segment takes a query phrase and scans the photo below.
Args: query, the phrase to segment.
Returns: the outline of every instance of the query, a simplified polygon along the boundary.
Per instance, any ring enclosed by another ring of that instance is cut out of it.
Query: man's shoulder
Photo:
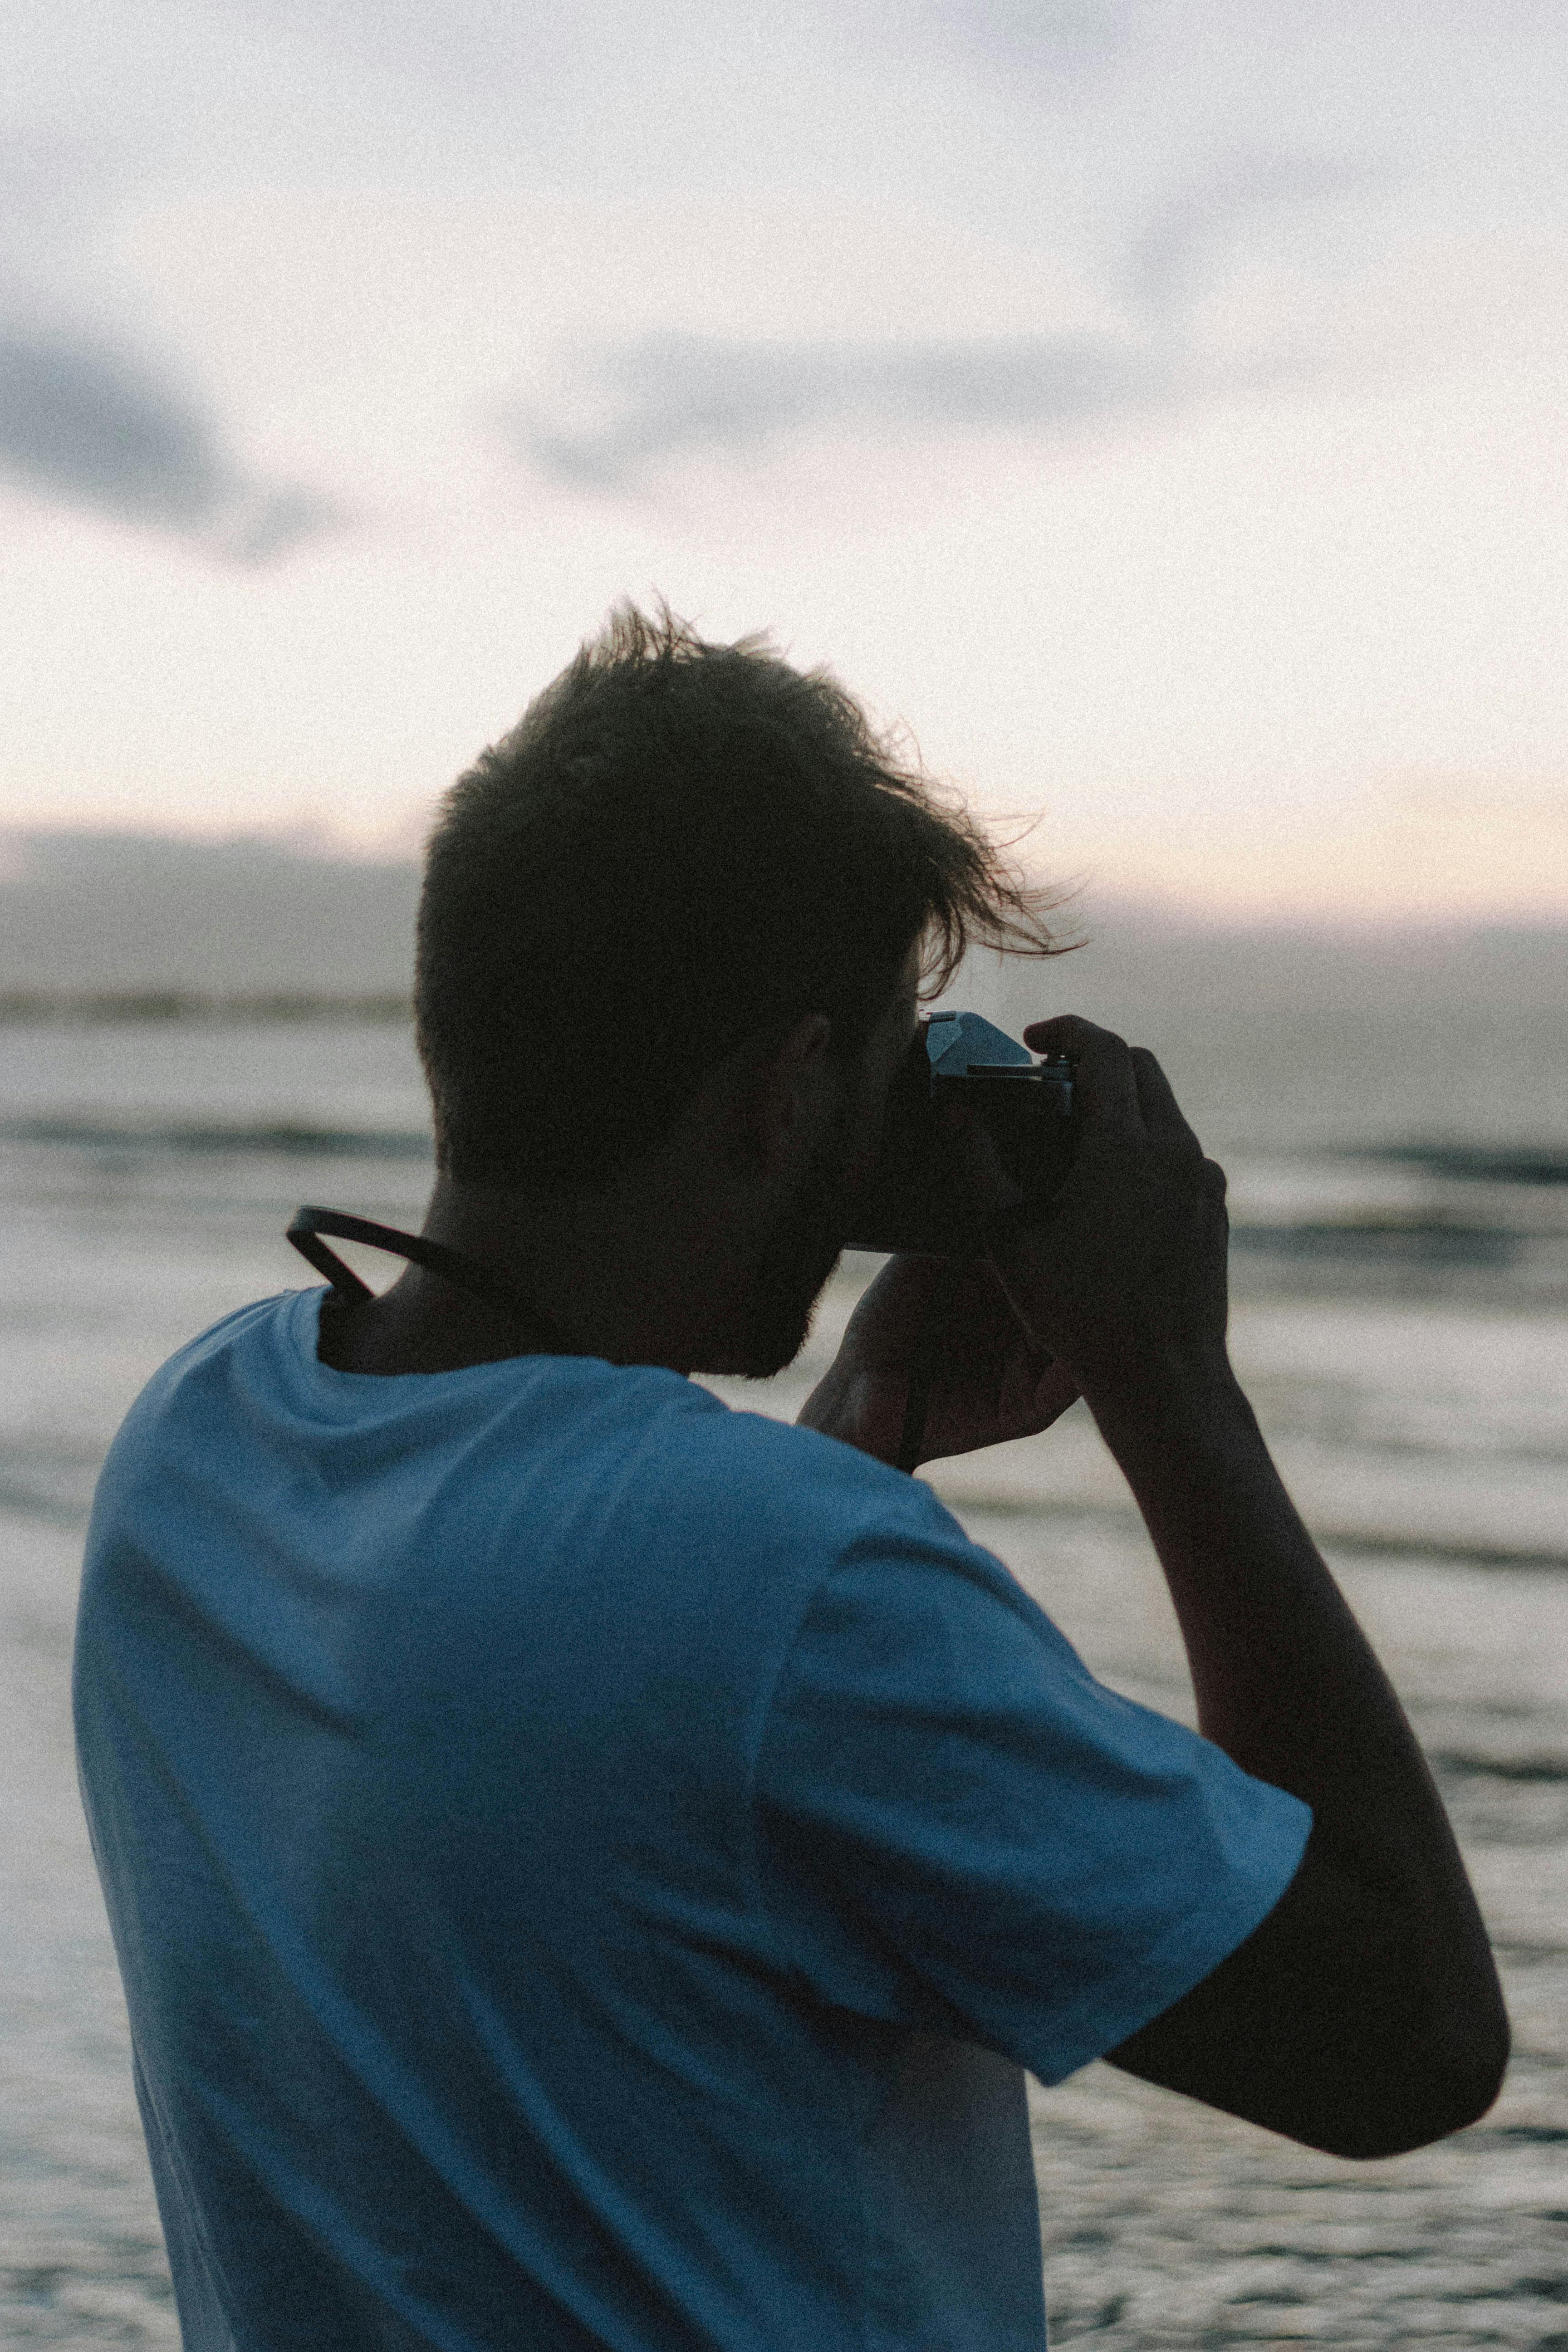
[[[835,1551],[877,1531],[965,1541],[961,1530],[927,1486],[848,1444],[813,1430],[764,1413],[721,1405],[714,1412],[699,1410],[671,1417],[663,1453],[663,1471],[671,1489],[685,1496],[691,1507],[761,1514],[793,1539],[815,1537]]]
[[[923,1485],[838,1441],[761,1412],[732,1407],[698,1382],[658,1367],[619,1367],[587,1357],[519,1357],[445,1374],[382,1378],[340,1373],[318,1363],[315,1349],[316,1294],[306,1290],[254,1302],[198,1335],[156,1371],[128,1416],[100,1482],[96,1524],[100,1539],[156,1494],[164,1511],[171,1469],[211,1517],[239,1503],[247,1526],[260,1513],[304,1550],[339,1544],[339,1519],[384,1528],[387,1558],[437,1541],[447,1559],[469,1561],[476,1601],[489,1580],[482,1563],[557,1559],[574,1575],[608,1575],[673,1590],[770,1589],[769,1611],[795,1602],[853,1553],[966,1546],[962,1531]]]
[[[291,1291],[248,1302],[193,1336],[156,1368],[134,1399],[120,1426],[107,1459],[100,1492],[169,1438],[172,1428],[189,1419],[204,1420],[219,1399],[227,1404],[255,1383],[258,1367],[276,1358],[279,1341],[306,1295]]]

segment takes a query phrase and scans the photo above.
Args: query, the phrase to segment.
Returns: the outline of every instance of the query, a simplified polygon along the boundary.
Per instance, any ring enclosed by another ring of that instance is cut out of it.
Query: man
[[[1093,2056],[1341,2155],[1374,2156],[1421,2145],[1480,2116],[1500,2084],[1507,2029],[1484,1933],[1438,1801],[1393,1693],[1284,1494],[1226,1358],[1224,1194],[1152,1056],[1079,1020],[1043,1021],[1026,1042],[1077,1055],[1082,1126],[1073,1171],[1043,1224],[994,1219],[989,1256],[963,1277],[926,1418],[926,1459],[1044,1428],[1081,1391],[1140,1503],[1179,1611],[1204,1737],[1106,1692],[1013,1580],[893,1459],[935,1262],[890,1260],[795,1429],[725,1409],[688,1374],[774,1371],[796,1353],[876,1150],[890,1082],[913,1036],[919,982],[950,973],[967,938],[1044,947],[1031,906],[970,823],[901,769],[831,680],[624,613],[452,793],[432,841],[420,920],[418,1017],[438,1145],[426,1239],[457,1255],[414,1266],[379,1300],[309,1289],[242,1310],[176,1356],[134,1408],[103,1475],[89,1548],[76,1670],[82,1780],[130,2003],[136,2074],[187,2346],[588,2352],[1039,2352],[1046,2327],[1021,2070],[1055,2082]]]

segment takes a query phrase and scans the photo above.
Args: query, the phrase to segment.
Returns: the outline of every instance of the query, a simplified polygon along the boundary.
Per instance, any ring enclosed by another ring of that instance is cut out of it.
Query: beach
[[[1568,1142],[1557,1032],[1464,1089],[1413,1083],[1443,1007],[1415,1003],[1358,1045],[1352,1085],[1259,1051],[1250,1064],[1193,1013],[1169,1055],[1175,1072],[1215,1070],[1198,1123],[1233,1177],[1236,1360],[1296,1496],[1395,1678],[1453,1813],[1499,1952],[1515,2026],[1517,2056],[1497,2110],[1451,2143],[1363,2168],[1321,2158],[1096,2065],[1034,2102],[1052,2341],[1129,2348],[1267,2344],[1568,2347]],[[187,1337],[244,1301],[311,1280],[280,1235],[300,1200],[416,1223],[430,1168],[424,1108],[408,1027],[395,1019],[190,1019],[0,1023],[0,1674],[8,1733],[0,1759],[0,2343],[173,2346],[178,2339],[132,2095],[123,2005],[77,1800],[68,1727],[68,1649],[83,1529],[98,1465],[121,1415],[152,1369]],[[1092,1427],[1079,1407],[1053,1433],[928,1473],[973,1537],[997,1553],[1112,1685],[1175,1715],[1191,1713],[1175,1629],[1145,1538]],[[770,1384],[713,1383],[736,1409],[792,1414],[829,1354],[872,1261],[846,1258],[799,1365]]]

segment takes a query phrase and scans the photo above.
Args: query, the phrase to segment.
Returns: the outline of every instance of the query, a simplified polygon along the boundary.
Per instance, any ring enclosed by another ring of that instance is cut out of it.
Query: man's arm
[[[1382,2157],[1425,2144],[1479,2118],[1496,2096],[1508,2054],[1508,2026],[1484,1928],[1439,1798],[1394,1691],[1286,1496],[1240,1390],[1222,1381],[1199,1389],[1091,1395],[1101,1426],[1140,1502],[1172,1591],[1193,1672],[1200,1728],[1249,1773],[1297,1794],[1313,1808],[1314,1829],[1298,1876],[1265,1923],[1211,1977],[1109,2056],[1130,2071],[1343,2157]]]
[[[1081,1131],[1074,1170],[1043,1227],[998,1231],[992,1260],[1037,1361],[1053,1360],[1084,1395],[1140,1506],[1171,1590],[1193,1674],[1201,1730],[1248,1772],[1301,1797],[1314,1811],[1314,1832],[1295,1880],[1263,1925],[1197,1988],[1109,2055],[1130,2071],[1338,2155],[1371,2157],[1418,2147],[1478,2118],[1496,2095],[1508,2053],[1508,2025],[1484,1928],[1437,1794],[1395,1695],[1285,1493],[1226,1356],[1224,1178],[1203,1155],[1153,1058],[1085,1022],[1062,1018],[1025,1031],[1031,1046],[1077,1055]],[[837,1433],[851,1439],[889,1421],[865,1399],[901,1395],[902,1370],[876,1342],[896,1319],[881,1310],[846,1339],[855,1363],[820,1392],[863,1400]]]

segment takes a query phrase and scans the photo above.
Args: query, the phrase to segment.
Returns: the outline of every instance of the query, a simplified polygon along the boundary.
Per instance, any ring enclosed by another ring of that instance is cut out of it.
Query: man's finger
[[[1164,1072],[1152,1052],[1143,1047],[1133,1047],[1130,1051],[1143,1120],[1152,1135],[1190,1137],[1195,1149],[1199,1149],[1195,1136],[1178,1104]]]
[[[1060,1015],[1026,1027],[1023,1034],[1026,1045],[1043,1055],[1070,1055],[1078,1064],[1075,1079],[1079,1112],[1086,1127],[1103,1126],[1136,1129],[1143,1125],[1137,1082],[1129,1048],[1119,1035],[1076,1015]]]

